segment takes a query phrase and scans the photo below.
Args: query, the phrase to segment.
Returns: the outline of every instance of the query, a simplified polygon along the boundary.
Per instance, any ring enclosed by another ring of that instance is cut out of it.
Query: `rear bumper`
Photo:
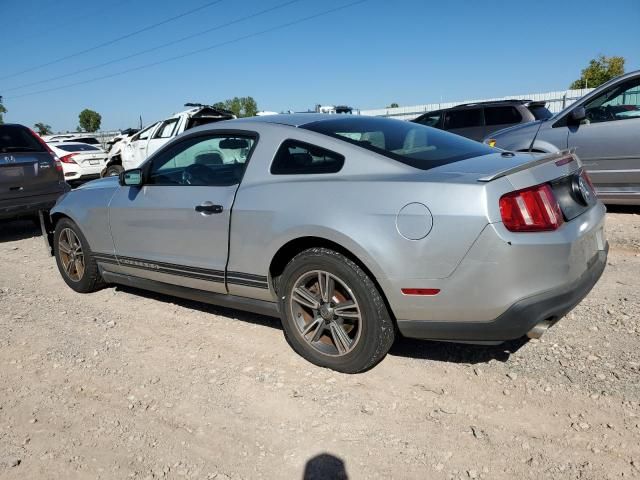
[[[541,322],[546,321],[552,324],[556,322],[570,311],[588,294],[599,279],[605,269],[608,250],[608,243],[604,250],[600,250],[589,262],[588,267],[580,277],[572,282],[565,285],[521,300],[515,303],[503,313],[492,321],[486,322],[447,322],[412,320],[398,320],[398,328],[404,336],[414,338],[438,340],[458,341],[471,343],[500,342],[511,340],[523,337],[535,326]]]
[[[15,218],[34,215],[41,210],[50,210],[56,203],[58,197],[69,190],[68,185],[64,184],[64,187],[58,192],[48,194],[4,200],[0,201],[0,219]]]

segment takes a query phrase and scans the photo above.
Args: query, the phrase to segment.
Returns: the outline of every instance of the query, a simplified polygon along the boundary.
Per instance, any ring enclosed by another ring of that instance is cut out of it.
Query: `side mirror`
[[[142,183],[143,178],[142,169],[130,169],[132,170],[127,170],[120,173],[119,177],[119,181],[120,185],[125,186],[141,186],[143,182]]]
[[[572,110],[571,114],[570,112],[570,117],[573,123],[579,123],[583,120],[586,119],[586,112],[584,107],[580,106]]]

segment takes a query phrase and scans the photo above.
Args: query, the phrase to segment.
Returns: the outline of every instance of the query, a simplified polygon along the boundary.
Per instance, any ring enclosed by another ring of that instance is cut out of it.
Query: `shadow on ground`
[[[41,235],[41,230],[39,225],[35,221],[29,220],[0,220],[0,243],[21,240],[34,237]]]
[[[469,364],[486,363],[492,360],[503,362],[508,361],[510,355],[527,343],[527,339],[518,339],[496,346],[473,345],[410,339],[399,336],[388,354],[394,356],[457,363],[465,363]],[[223,316],[258,325],[283,330],[280,320],[276,318],[228,308],[169,296],[127,286],[117,285],[117,290],[129,293],[162,302],[172,304],[210,314]],[[283,338],[283,347],[286,345]]]
[[[303,475],[303,480],[348,480],[345,464],[343,460],[331,454],[323,453],[311,458],[307,461]]]

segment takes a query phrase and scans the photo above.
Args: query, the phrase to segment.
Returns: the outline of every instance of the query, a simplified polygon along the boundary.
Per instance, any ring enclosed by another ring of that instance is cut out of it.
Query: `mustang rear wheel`
[[[347,373],[356,373],[372,367],[386,355],[394,340],[394,326],[382,297],[374,283],[358,265],[342,254],[326,248],[313,248],[300,253],[288,263],[280,281],[280,307],[286,337],[296,352],[314,364]]]
[[[103,283],[96,264],[86,239],[76,224],[68,218],[63,218],[56,225],[54,235],[54,252],[57,265],[64,281],[74,290],[81,293],[86,293],[94,291],[102,287]]]

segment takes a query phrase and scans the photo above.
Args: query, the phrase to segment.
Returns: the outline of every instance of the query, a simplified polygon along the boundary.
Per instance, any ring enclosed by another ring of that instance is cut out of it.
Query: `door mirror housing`
[[[570,118],[572,122],[577,124],[581,122],[582,120],[586,119],[586,112],[584,107],[583,106],[579,106],[571,111],[570,116]]]
[[[132,170],[127,170],[120,173],[119,180],[120,185],[125,186],[141,186],[143,183],[143,174],[141,169],[130,169]]]

